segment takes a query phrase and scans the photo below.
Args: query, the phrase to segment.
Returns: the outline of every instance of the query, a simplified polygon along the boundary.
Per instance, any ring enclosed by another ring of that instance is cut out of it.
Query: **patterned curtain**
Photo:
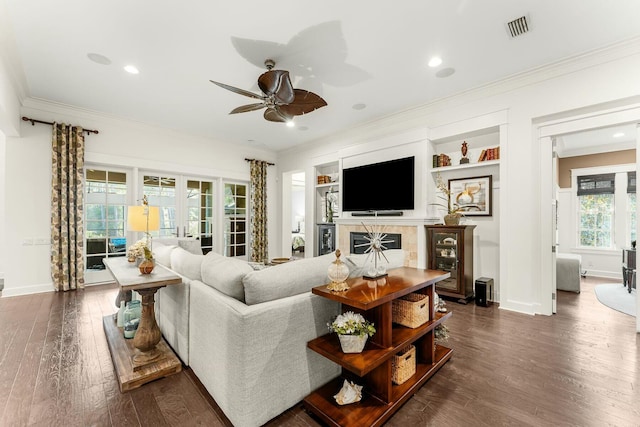
[[[54,123],[53,127],[52,148],[52,202],[51,235],[52,244],[51,259],[51,266],[53,283],[56,291],[64,291],[84,288],[83,233],[83,193],[84,177],[83,173],[84,159],[84,143],[83,128]]]
[[[252,191],[251,201],[252,203],[252,230],[251,259],[255,262],[268,262],[267,216],[266,208],[267,196],[266,186],[267,182],[267,172],[268,162],[257,160],[250,160],[250,171]]]

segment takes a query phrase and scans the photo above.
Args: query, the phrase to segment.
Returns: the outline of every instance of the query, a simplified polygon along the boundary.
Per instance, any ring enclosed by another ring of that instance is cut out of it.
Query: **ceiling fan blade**
[[[300,89],[295,89],[295,98],[293,102],[287,105],[280,106],[280,112],[288,116],[294,116],[306,114],[327,105],[326,101],[315,93]]]
[[[248,91],[228,85],[211,80],[209,81],[219,86],[235,93],[236,93],[250,97],[264,100],[265,98],[264,96],[256,94],[252,92]]]
[[[276,122],[284,123],[292,119],[291,117],[281,112],[280,108],[277,106],[273,107],[269,107],[264,113],[264,118],[269,121]]]
[[[233,114],[247,112],[258,110],[266,107],[266,104],[262,103],[257,103],[255,104],[251,104],[240,106],[232,110],[229,114]]]
[[[258,77],[258,85],[265,94],[269,96],[273,95],[277,104],[288,104],[294,101],[295,97],[295,93],[290,80],[288,71],[282,70],[269,70]]]

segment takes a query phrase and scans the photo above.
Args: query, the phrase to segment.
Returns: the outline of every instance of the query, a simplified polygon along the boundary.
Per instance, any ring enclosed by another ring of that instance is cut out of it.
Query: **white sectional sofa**
[[[156,318],[165,339],[185,364],[189,366],[231,422],[237,427],[249,427],[260,426],[299,402],[309,393],[340,374],[340,367],[307,348],[307,341],[327,333],[327,322],[340,311],[340,304],[312,294],[310,288],[327,283],[327,268],[335,258],[333,254],[299,260],[258,270],[250,263],[211,252],[205,256],[193,254],[176,245],[164,245],[154,242],[154,254],[156,261],[170,268],[183,278],[183,284],[160,289],[156,296]],[[403,266],[405,254],[400,250],[386,251],[391,267]],[[353,256],[354,264],[350,264],[353,276],[362,275],[363,256]]]

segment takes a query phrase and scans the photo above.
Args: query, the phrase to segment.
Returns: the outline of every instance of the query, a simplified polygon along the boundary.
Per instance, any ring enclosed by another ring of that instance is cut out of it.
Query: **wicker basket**
[[[428,295],[416,293],[412,293],[393,301],[392,308],[392,319],[395,323],[412,328],[415,328],[429,321],[429,299]]]
[[[399,353],[393,356],[392,361],[392,379],[393,383],[398,385],[402,384],[415,374],[416,370],[416,351],[415,346],[411,345],[406,347]]]

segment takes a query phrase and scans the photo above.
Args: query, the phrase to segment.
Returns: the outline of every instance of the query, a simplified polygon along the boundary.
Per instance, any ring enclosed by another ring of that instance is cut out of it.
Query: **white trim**
[[[563,113],[564,118],[558,115],[534,121],[534,135],[537,135],[539,159],[539,172],[541,176],[551,170],[550,164],[553,160],[551,156],[547,156],[545,144],[545,137],[552,137],[558,135],[625,123],[640,123],[640,98],[636,96],[597,106],[591,106],[587,112],[575,110],[570,117],[571,112]],[[540,302],[541,306],[551,305],[551,293],[544,292],[549,288],[549,280],[544,280],[551,277],[551,262],[541,262],[541,272],[540,288],[542,292]],[[551,215],[546,215],[541,207],[541,224],[542,232],[540,238],[540,244],[542,249],[543,259],[552,257],[551,251],[544,250],[548,239],[546,231],[551,229],[552,219]],[[554,197],[552,188],[541,188],[540,200],[542,206],[546,206],[548,201]],[[640,130],[638,130],[637,139],[637,149],[640,149]],[[637,329],[640,333],[640,316],[637,316]],[[640,291],[639,293],[637,305],[640,307]]]
[[[7,288],[5,287],[2,291],[1,298],[41,293],[50,292],[54,292],[54,286],[52,282],[48,282],[50,283],[32,285],[19,287],[11,287]]]

